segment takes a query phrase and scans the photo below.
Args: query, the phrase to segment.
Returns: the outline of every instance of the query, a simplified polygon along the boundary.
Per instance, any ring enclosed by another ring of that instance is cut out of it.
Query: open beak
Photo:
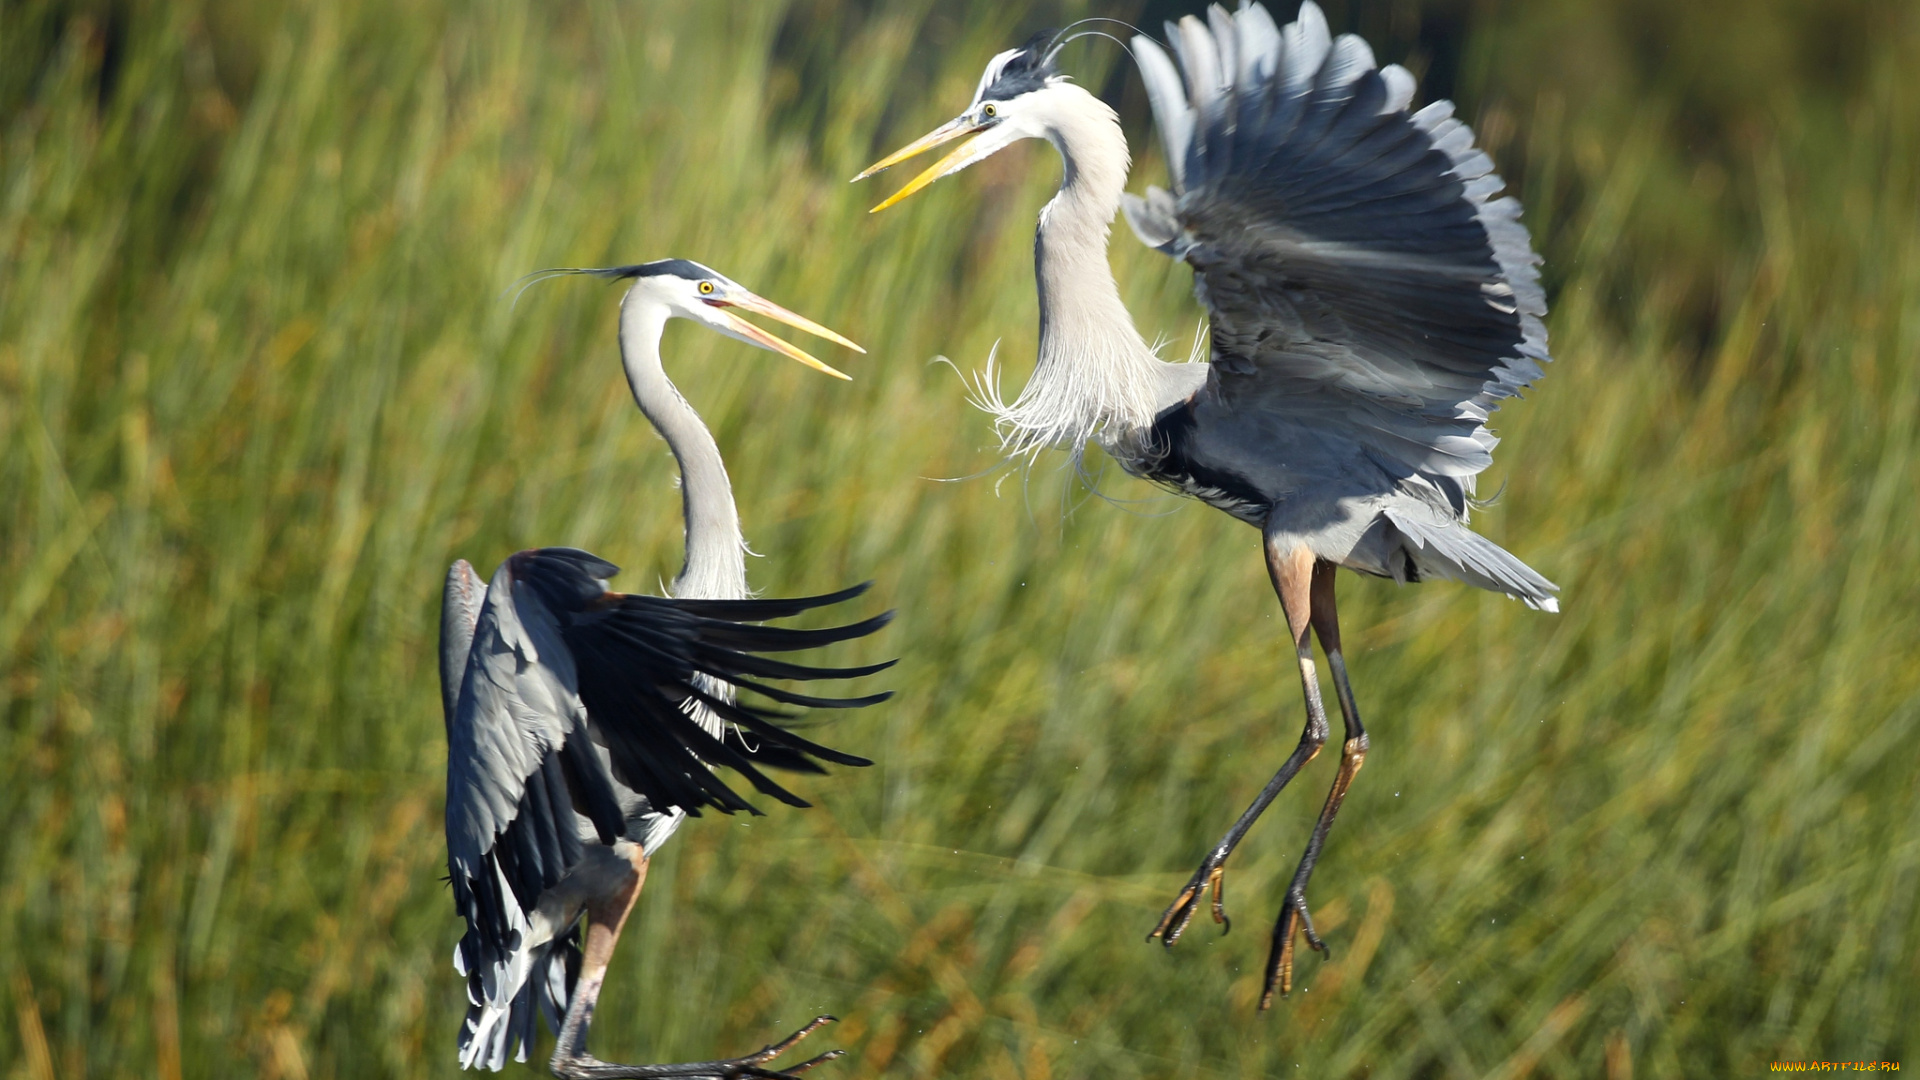
[[[708,299],[705,303],[715,308],[732,331],[745,340],[760,347],[784,355],[818,371],[840,379],[851,381],[849,376],[824,363],[800,348],[770,334],[756,325],[735,315],[729,308],[760,314],[862,353],[864,349],[849,339],[800,315],[755,295],[742,290],[739,294],[725,299]]]
[[[870,166],[853,178],[853,183],[865,179],[935,147],[978,129],[977,125],[965,115],[948,122],[931,132]]]
[[[942,177],[961,170],[981,160],[1007,145],[1007,140],[983,136],[953,151],[917,176],[904,187],[869,212],[876,213],[898,203]],[[959,137],[983,130],[991,125],[982,124],[968,116],[962,116],[947,123],[871,166],[855,177],[855,181],[864,179],[912,157]]]

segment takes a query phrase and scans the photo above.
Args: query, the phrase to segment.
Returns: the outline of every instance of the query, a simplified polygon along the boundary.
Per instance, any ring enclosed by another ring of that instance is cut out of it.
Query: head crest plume
[[[1125,41],[1098,29],[1079,29],[1091,23],[1109,23],[1138,32],[1132,25],[1121,20],[1097,17],[1079,20],[1063,28],[1044,30],[1034,35],[1022,46],[998,54],[989,62],[976,95],[975,102],[1006,100],[1044,88],[1049,80],[1059,75],[1057,60],[1060,52],[1068,44],[1083,37],[1095,36],[1114,41],[1131,53]]]
[[[726,280],[724,276],[699,263],[683,259],[663,259],[646,263],[607,267],[561,267],[542,269],[523,276],[507,290],[513,292],[513,306],[517,306],[517,302],[527,289],[535,285],[561,276],[584,275],[610,280],[635,279],[645,277],[669,276],[692,280],[709,279]]]
[[[989,62],[976,95],[976,101],[1006,100],[1044,88],[1048,79],[1058,73],[1054,63],[1054,53],[1049,47],[1060,31],[1048,29],[1035,35],[1021,47],[1001,52]]]
[[[1045,60],[1050,67],[1055,65],[1057,56],[1064,47],[1074,41],[1089,36],[1103,37],[1120,45],[1131,56],[1132,50],[1124,40],[1100,29],[1080,30],[1085,25],[1096,23],[1112,24],[1137,35],[1142,32],[1132,24],[1120,19],[1104,17],[1088,17],[1076,21],[1059,30],[1052,32],[1046,51]]]

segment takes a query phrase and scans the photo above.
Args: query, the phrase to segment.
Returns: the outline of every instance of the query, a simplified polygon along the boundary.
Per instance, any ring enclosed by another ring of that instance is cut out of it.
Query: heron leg
[[[566,1077],[584,1075],[579,1073],[563,1071],[566,1067],[593,1060],[587,1055],[586,1040],[607,967],[627,918],[644,884],[649,860],[643,851],[633,858],[633,871],[621,887],[587,904],[588,925],[581,967],[550,1065],[555,1075]]]
[[[1289,888],[1286,901],[1276,922],[1260,1009],[1270,1008],[1276,989],[1282,997],[1291,992],[1296,937],[1303,930],[1310,946],[1325,955],[1330,952],[1314,931],[1303,894],[1333,822],[1353,780],[1363,764],[1370,743],[1354,701],[1341,650],[1335,595],[1335,565],[1321,560],[1313,570],[1311,624],[1329,661],[1345,729],[1340,765],[1327,798]]]
[[[1299,771],[1318,754],[1328,737],[1329,728],[1313,663],[1310,624],[1315,557],[1309,549],[1268,536],[1265,545],[1268,570],[1287,622],[1303,687],[1307,717],[1299,742],[1275,775],[1217,845],[1208,853],[1193,877],[1167,909],[1147,940],[1159,937],[1168,948],[1178,940],[1198,910],[1201,896],[1211,889],[1213,919],[1230,930],[1230,921],[1225,914],[1222,889],[1225,861],[1257,819]]]
[[[782,1078],[790,1080],[826,1061],[842,1056],[845,1050],[833,1050],[780,1071],[762,1067],[835,1018],[822,1015],[783,1040],[743,1057],[714,1061],[670,1064],[628,1065],[599,1061],[587,1052],[586,1037],[611,955],[646,877],[648,858],[642,853],[634,856],[634,872],[623,887],[587,905],[588,929],[582,965],[550,1065],[552,1073],[563,1080],[647,1080],[651,1078],[675,1078],[679,1080],[740,1080],[744,1078]]]

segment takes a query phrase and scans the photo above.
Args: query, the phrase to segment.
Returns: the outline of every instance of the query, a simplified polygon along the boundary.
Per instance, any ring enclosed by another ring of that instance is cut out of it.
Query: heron
[[[583,550],[538,548],[511,555],[484,586],[466,561],[456,561],[446,577],[441,626],[441,678],[449,748],[446,823],[452,896],[467,928],[455,951],[455,968],[467,981],[469,1007],[458,1038],[460,1065],[502,1069],[509,1054],[525,1062],[540,1013],[557,1035],[550,1068],[562,1078],[794,1076],[842,1053],[834,1050],[780,1072],[766,1066],[832,1018],[821,1016],[787,1038],[741,1058],[669,1065],[618,1065],[587,1053],[588,1030],[608,964],[653,856],[689,815],[760,811],[713,772],[715,764],[733,769],[769,798],[800,808],[809,804],[764,774],[763,767],[823,774],[823,762],[858,767],[871,761],[809,741],[781,722],[787,715],[736,699],[737,688],[798,707],[854,708],[883,701],[888,692],[844,699],[808,696],[758,680],[859,679],[893,663],[837,668],[800,665],[767,655],[864,637],[888,623],[891,614],[812,631],[756,624],[852,600],[867,586],[796,599],[750,598],[745,571],[745,546],[726,468],[713,436],[664,372],[659,343],[668,320],[683,318],[844,379],[845,375],[735,313],[755,312],[856,350],[851,340],[766,300],[700,263],[675,259],[619,267],[546,271],[630,282],[620,307],[619,350],[633,398],[679,462],[685,558],[665,597],[618,593],[607,587],[619,568]]]
[[[1206,503],[1260,530],[1265,565],[1284,614],[1307,713],[1301,736],[1269,782],[1204,859],[1147,937],[1172,947],[1210,892],[1212,918],[1230,929],[1221,892],[1226,861],[1252,825],[1330,737],[1311,641],[1319,638],[1345,727],[1338,768],[1274,923],[1260,1008],[1292,990],[1297,937],[1325,956],[1305,894],[1336,815],[1370,748],[1343,659],[1335,595],[1337,567],[1405,583],[1448,578],[1557,612],[1556,585],[1468,526],[1477,475],[1491,464],[1490,412],[1539,376],[1549,356],[1537,256],[1514,200],[1447,100],[1412,109],[1417,80],[1400,65],[1379,66],[1363,38],[1331,35],[1322,11],[1308,0],[1284,29],[1257,2],[1230,12],[1217,5],[1165,28],[1172,53],[1138,31],[1130,39],[1164,149],[1172,188],[1127,194],[1129,151],[1114,109],[1058,72],[1057,55],[1068,41],[1104,30],[1048,32],[991,58],[965,111],[862,172],[858,181],[958,137],[973,136],[873,208],[876,213],[1022,139],[1046,139],[1064,163],[1061,186],[1040,212],[1034,258],[1040,312],[1036,369],[1011,405],[1001,399],[991,363],[975,387],[1009,457],[1095,443],[1128,472]],[[1191,265],[1195,294],[1209,317],[1206,360],[1163,362],[1134,326],[1107,260],[1111,220],[1120,209],[1143,243]]]

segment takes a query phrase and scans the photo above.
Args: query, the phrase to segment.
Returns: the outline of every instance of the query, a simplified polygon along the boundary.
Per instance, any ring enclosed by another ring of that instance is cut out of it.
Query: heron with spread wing
[[[622,303],[619,333],[622,360],[635,401],[667,442],[681,469],[686,558],[666,597],[620,594],[606,587],[617,567],[582,550],[551,547],[515,553],[484,586],[464,560],[455,563],[446,580],[441,631],[441,672],[449,748],[446,822],[452,895],[468,929],[456,948],[455,967],[467,979],[469,1007],[458,1041],[462,1067],[502,1068],[509,1055],[525,1061],[540,1013],[557,1034],[551,1069],[564,1078],[792,1076],[836,1055],[837,1050],[779,1072],[765,1066],[831,1018],[822,1016],[785,1040],[742,1058],[670,1065],[615,1065],[591,1057],[585,1041],[609,959],[646,875],[649,859],[690,814],[760,812],[712,771],[716,764],[735,770],[766,796],[800,808],[808,804],[761,771],[766,768],[822,773],[822,762],[865,767],[870,761],[809,741],[782,723],[786,714],[736,699],[736,688],[785,704],[827,708],[862,707],[890,695],[821,699],[758,681],[858,678],[891,666],[811,667],[768,656],[866,636],[889,622],[890,614],[828,629],[804,630],[755,625],[850,600],[866,586],[800,599],[749,599],[741,530],[725,467],[712,435],[664,373],[658,345],[668,319],[685,318],[839,377],[847,377],[734,313],[758,313],[858,350],[850,340],[761,298],[697,262],[668,260],[610,269],[563,271],[632,282]]]
[[[1293,751],[1180,892],[1149,936],[1175,943],[1210,890],[1212,917],[1226,925],[1220,887],[1225,861],[1256,819],[1330,737],[1310,641],[1319,636],[1345,725],[1340,765],[1276,920],[1261,1008],[1291,990],[1296,937],[1324,953],[1304,894],[1333,820],[1369,749],[1342,655],[1335,601],[1336,567],[1408,583],[1443,578],[1506,594],[1540,610],[1556,611],[1555,585],[1468,526],[1476,475],[1491,465],[1490,411],[1538,376],[1548,356],[1537,255],[1491,161],[1445,100],[1411,111],[1416,80],[1400,66],[1378,67],[1368,45],[1354,34],[1334,38],[1312,0],[1282,29],[1261,5],[1244,3],[1232,14],[1218,6],[1166,28],[1174,56],[1143,34],[1131,39],[1165,149],[1173,190],[1125,194],[1129,153],[1114,110],[1058,73],[1055,59],[1071,33],[1045,34],[992,58],[965,112],[855,177],[859,180],[950,140],[975,135],[878,206],[876,212],[1025,138],[1047,139],[1064,161],[1062,186],[1040,213],[1035,258],[1041,316],[1036,369],[1018,399],[1005,405],[988,379],[981,385],[1009,455],[1095,442],[1129,472],[1204,501],[1261,530],[1266,566],[1285,615],[1306,703],[1306,725]],[[1143,242],[1193,266],[1195,292],[1210,317],[1209,362],[1162,363],[1135,328],[1106,260],[1110,223],[1120,209]]]

